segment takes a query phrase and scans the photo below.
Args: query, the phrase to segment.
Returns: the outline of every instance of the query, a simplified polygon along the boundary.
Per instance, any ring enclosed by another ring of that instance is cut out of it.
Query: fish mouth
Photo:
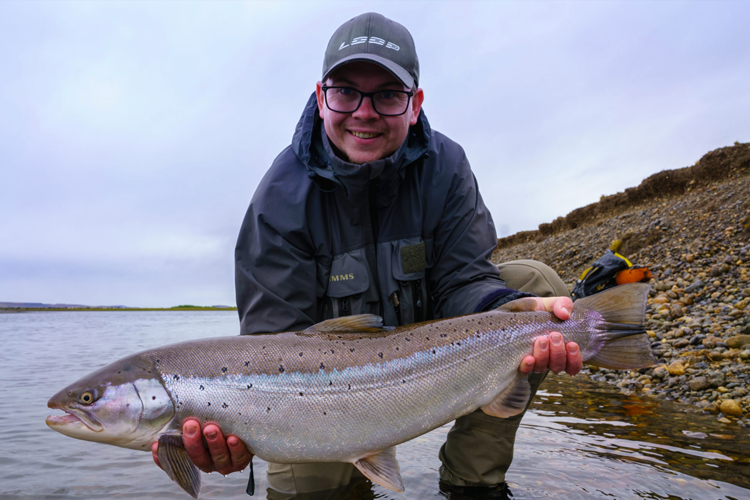
[[[94,432],[101,432],[104,428],[98,420],[83,411],[71,408],[63,408],[52,404],[48,404],[49,408],[58,409],[66,413],[63,415],[49,415],[45,421],[48,426],[52,428],[59,427],[70,426],[74,427],[79,426],[85,427]]]

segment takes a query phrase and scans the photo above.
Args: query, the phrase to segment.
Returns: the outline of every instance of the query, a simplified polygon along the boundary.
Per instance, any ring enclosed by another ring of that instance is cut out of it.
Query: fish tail
[[[607,369],[635,369],[653,366],[656,360],[652,353],[649,340],[645,330],[645,312],[650,285],[643,283],[621,285],[575,302],[574,308],[584,308],[597,312],[602,318],[597,327],[601,344],[600,350],[586,361],[590,364]]]

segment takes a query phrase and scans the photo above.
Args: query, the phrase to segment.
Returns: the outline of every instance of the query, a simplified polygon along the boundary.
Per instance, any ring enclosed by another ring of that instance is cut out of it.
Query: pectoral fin
[[[480,408],[487,414],[501,418],[507,418],[523,412],[531,396],[531,390],[527,375],[518,374],[507,388],[500,393],[491,403]]]
[[[404,492],[404,486],[400,474],[400,468],[396,458],[396,448],[392,447],[377,454],[362,458],[353,464],[369,479],[379,485],[397,492]]]
[[[201,486],[201,478],[198,470],[189,458],[184,446],[181,436],[162,435],[159,439],[158,444],[158,450],[157,454],[161,465],[169,477],[174,481],[184,490],[194,498],[198,498]]]

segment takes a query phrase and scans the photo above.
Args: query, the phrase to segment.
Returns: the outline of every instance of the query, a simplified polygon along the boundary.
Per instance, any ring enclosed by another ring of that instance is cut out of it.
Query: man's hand
[[[187,419],[183,424],[183,441],[187,452],[192,462],[202,471],[208,473],[216,471],[224,475],[243,470],[248,466],[253,456],[238,437],[230,435],[225,439],[219,427],[215,424],[210,423],[205,426],[202,433],[205,437],[207,448],[203,441],[200,423],[194,419]],[[154,442],[152,446],[152,454],[154,462],[160,467],[162,467],[157,457],[158,443]]]
[[[533,350],[533,355],[528,355],[523,358],[519,367],[519,371],[525,374],[533,372],[540,373],[548,370],[558,373],[564,371],[570,375],[576,375],[582,368],[582,361],[580,351],[577,343],[573,342],[564,343],[562,335],[558,332],[553,332],[546,336],[540,337],[535,340]],[[548,298],[526,298],[511,302],[500,308],[513,311],[531,310],[551,312],[559,319],[563,321],[569,319],[573,306],[572,300],[568,297],[550,297]],[[536,301],[535,306],[530,301]],[[516,301],[519,305],[513,305]]]

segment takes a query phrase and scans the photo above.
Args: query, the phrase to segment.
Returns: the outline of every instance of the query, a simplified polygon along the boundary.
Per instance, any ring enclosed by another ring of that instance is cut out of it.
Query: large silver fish
[[[235,434],[259,458],[277,463],[350,462],[373,482],[396,491],[404,491],[394,447],[479,408],[491,416],[506,417],[522,412],[531,394],[528,379],[517,371],[521,359],[532,352],[534,338],[559,330],[567,341],[578,342],[583,360],[604,368],[633,369],[652,365],[654,361],[644,329],[644,315],[649,286],[643,283],[620,286],[576,302],[569,320],[563,322],[546,312],[529,312],[521,300],[499,310],[390,329],[381,328],[382,319],[367,314],[325,321],[303,331],[191,341],[148,350],[114,362],[62,390],[51,398],[47,406],[65,411],[65,415],[47,417],[50,428],[71,437],[149,452],[152,442],[159,441],[158,456],[168,475],[196,499],[200,489],[200,475],[182,447],[181,424],[188,417],[217,423],[225,434]]]

